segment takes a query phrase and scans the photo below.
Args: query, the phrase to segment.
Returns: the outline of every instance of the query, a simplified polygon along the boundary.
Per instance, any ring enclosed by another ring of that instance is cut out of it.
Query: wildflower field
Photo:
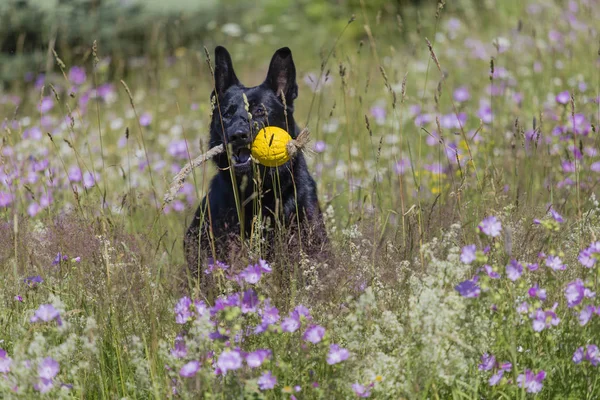
[[[146,21],[152,34],[141,41],[141,55],[99,40],[68,48],[58,40],[46,42],[43,61],[9,69],[12,77],[0,85],[0,398],[215,399],[600,399],[600,287],[600,2],[593,0],[451,0],[405,4],[402,15],[392,12],[389,1],[307,2],[262,2],[264,11],[221,15],[207,23],[207,34],[191,45],[177,45],[184,26]],[[239,80],[251,86],[262,83],[273,50],[289,45],[295,59],[299,89],[294,118],[312,133],[305,157],[317,183],[331,248],[330,259],[318,262],[305,257],[298,263],[266,259],[253,237],[239,266],[216,261],[195,277],[188,273],[183,256],[183,236],[215,170],[210,163],[197,168],[171,203],[162,203],[174,175],[191,159],[208,150],[212,49],[219,43],[229,48]],[[212,273],[222,295],[212,302],[201,296],[199,278]],[[283,281],[291,281],[292,291],[280,291]]]

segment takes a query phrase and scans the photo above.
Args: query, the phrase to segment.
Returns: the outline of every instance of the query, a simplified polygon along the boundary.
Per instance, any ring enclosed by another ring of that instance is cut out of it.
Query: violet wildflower
[[[595,265],[596,261],[596,259],[593,255],[593,254],[589,248],[583,250],[579,253],[578,260],[583,266],[587,268],[591,268]]]
[[[580,304],[584,297],[584,285],[581,279],[578,279],[570,283],[569,283],[565,289],[565,295],[567,302],[569,308],[575,307],[576,305]]]
[[[39,286],[37,285],[43,283],[43,278],[42,280],[41,276],[37,275],[38,276],[31,276],[24,279],[25,284],[29,287],[32,288]]]
[[[518,313],[522,314],[526,314],[529,310],[529,306],[527,302],[522,302],[522,303],[518,305],[516,309]]]
[[[190,378],[196,375],[200,368],[200,364],[199,361],[194,360],[187,363],[180,369],[179,374],[181,377]]]
[[[480,287],[477,284],[475,280],[467,280],[462,282],[455,286],[455,290],[457,290],[461,296],[468,298],[474,298],[479,296],[481,291]]]
[[[572,359],[572,360],[575,364],[579,364],[583,361],[584,357],[584,351],[583,347],[579,347],[574,353]]]
[[[531,272],[535,271],[539,269],[539,264],[537,263],[531,263],[527,265],[527,267]]]
[[[461,103],[466,101],[470,99],[470,94],[467,87],[463,86],[461,86],[454,90],[453,95],[454,100],[457,102]]]
[[[463,247],[462,250],[460,257],[461,262],[462,262],[466,264],[471,264],[472,262],[476,260],[476,245],[472,244],[473,245],[468,245]]]
[[[314,147],[314,151],[317,153],[321,153],[325,151],[327,147],[326,143],[323,141],[316,141]]]
[[[503,376],[504,372],[503,370],[500,370],[498,371],[490,377],[489,381],[488,381],[490,386],[494,386],[498,384],[501,380]]]
[[[272,353],[269,349],[259,349],[246,355],[246,362],[249,367],[254,368],[260,367],[264,361],[270,358]]]
[[[545,371],[542,370],[537,373],[539,374],[534,374],[534,372],[526,368],[525,374],[520,374],[517,378],[517,382],[519,387],[525,388],[528,393],[537,393],[541,391],[543,386],[543,381],[546,375]]]
[[[563,91],[558,94],[555,99],[558,104],[560,104],[564,105],[568,104],[571,98],[570,95],[569,91]]]
[[[248,289],[250,290],[245,291],[243,295],[241,306],[241,310],[243,314],[252,313],[256,312],[259,301],[257,293],[252,289]]]
[[[258,264],[258,265],[263,273],[270,273],[272,272],[272,268],[270,264],[266,263],[268,262],[262,259],[259,259]]]
[[[23,302],[23,297],[20,295],[15,295],[13,299],[16,301]]]
[[[264,303],[264,307],[260,312],[260,313],[262,317],[262,324],[271,325],[277,322],[280,318],[279,314],[279,310],[274,306],[270,306],[270,303],[267,299]]]
[[[587,288],[585,288],[584,291],[584,296],[587,298],[595,298],[596,294],[595,292],[591,291],[591,289]]]
[[[497,279],[500,278],[500,274],[497,272],[495,272],[491,266],[486,264],[483,267],[484,270],[488,276],[489,277],[493,279]]]
[[[532,323],[533,331],[540,332],[546,328],[550,328],[552,326],[556,326],[560,321],[553,309],[545,311],[538,309],[532,313],[531,318],[533,319]]]
[[[484,219],[478,226],[479,230],[483,233],[488,236],[495,237],[499,236],[501,231],[501,224],[499,220],[494,216],[489,216]]]
[[[323,338],[325,334],[325,328],[319,325],[311,325],[305,332],[303,335],[303,339],[314,344],[316,344],[320,342]]]
[[[201,317],[208,313],[209,312],[209,308],[203,300],[194,300],[194,305],[197,315],[197,317]]]
[[[10,366],[12,362],[12,360],[8,355],[6,351],[0,348],[0,373],[6,373],[10,372]]]
[[[331,344],[329,352],[327,356],[327,362],[330,366],[341,362],[347,360],[350,354],[348,350],[344,348],[339,347],[339,345],[335,344]]]
[[[355,383],[351,385],[354,392],[358,397],[362,398],[366,398],[370,396],[370,391],[368,386],[365,386],[358,383]]]
[[[487,371],[492,370],[496,363],[496,360],[494,356],[490,354],[486,353],[484,353],[481,357],[481,362],[478,366],[479,371]]]
[[[192,301],[187,296],[183,296],[178,302],[175,306],[174,309],[176,316],[176,323],[180,324],[184,324],[191,319],[193,315],[190,309],[191,304],[192,306]]]
[[[40,380],[38,384],[34,385],[34,389],[41,392],[41,393],[45,393],[52,389],[53,385],[53,380],[55,376],[59,373],[60,369],[59,363],[55,360],[50,357],[46,357],[38,365],[38,376]]]
[[[294,308],[294,314],[298,315],[299,319],[300,317],[304,317],[308,320],[310,320],[312,319],[309,309],[303,305],[299,305]]]
[[[506,267],[506,273],[508,278],[513,282],[520,278],[522,274],[523,270],[523,268],[522,264],[517,261],[513,259]]]
[[[301,325],[300,320],[293,312],[291,315],[283,320],[281,324],[282,331],[292,333],[299,329]]]
[[[86,80],[86,73],[84,68],[76,66],[73,66],[69,71],[68,77],[70,82],[77,86],[84,84]]]
[[[271,371],[265,371],[259,378],[257,383],[258,383],[260,390],[267,390],[272,389],[276,386],[277,381],[276,377],[272,375]]]
[[[563,223],[564,221],[563,217],[553,208],[550,208],[549,212],[554,220],[559,223]]]
[[[242,356],[239,350],[225,350],[219,357],[217,361],[217,366],[219,367],[223,374],[226,374],[228,370],[236,370],[242,367]]]
[[[180,336],[177,336],[175,340],[175,344],[173,350],[172,348],[170,352],[172,356],[179,359],[184,358],[187,354],[187,350],[184,338]]]
[[[585,360],[590,362],[593,366],[598,366],[600,363],[600,352],[599,347],[593,344],[591,344],[587,346],[586,351],[584,357]]]
[[[579,322],[581,326],[585,326],[591,319],[596,309],[594,306],[589,305],[585,307],[584,307],[580,313],[579,316]]]
[[[562,261],[559,257],[551,255],[546,258],[545,263],[546,265],[555,271],[564,270],[566,269],[566,265],[562,263]]]
[[[543,301],[547,299],[547,294],[545,289],[540,288],[538,284],[536,284],[528,290],[528,293],[530,297],[536,297]]]
[[[47,322],[56,319],[59,326],[62,325],[62,320],[61,320],[59,311],[55,309],[55,307],[51,304],[44,304],[39,307],[35,312],[33,316],[31,317],[30,322],[36,322],[40,321]]]
[[[150,113],[146,112],[140,116],[139,121],[140,125],[145,127],[146,126],[150,125],[152,121],[152,116]]]
[[[239,274],[239,277],[243,279],[246,282],[250,284],[254,284],[258,283],[260,279],[262,274],[262,270],[258,264],[254,265],[250,265]]]

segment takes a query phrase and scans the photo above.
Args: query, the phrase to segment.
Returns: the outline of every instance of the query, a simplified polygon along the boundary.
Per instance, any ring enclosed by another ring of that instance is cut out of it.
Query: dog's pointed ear
[[[281,92],[285,97],[286,103],[291,105],[293,101],[297,96],[298,92],[298,87],[296,81],[296,71],[292,56],[291,50],[287,46],[276,51],[271,60],[265,84],[275,92],[278,98],[281,96]]]
[[[239,81],[235,74],[232,63],[231,57],[228,51],[223,46],[217,46],[215,49],[215,67],[214,71],[215,89],[216,93],[221,97],[227,89],[233,85],[239,84]]]

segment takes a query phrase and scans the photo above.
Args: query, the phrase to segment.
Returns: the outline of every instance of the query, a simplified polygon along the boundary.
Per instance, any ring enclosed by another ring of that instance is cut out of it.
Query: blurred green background
[[[312,57],[339,34],[353,14],[370,21],[374,36],[397,46],[410,40],[408,32],[417,36],[433,32],[435,18],[420,18],[435,11],[438,0],[260,0],[254,1],[206,0],[1,0],[0,6],[0,79],[5,87],[17,80],[22,80],[25,72],[37,74],[53,68],[53,56],[48,50],[52,46],[67,65],[83,64],[90,59],[93,40],[98,42],[100,55],[111,57],[112,78],[123,78],[135,66],[137,57],[143,57],[152,62],[186,49],[202,52],[203,45],[211,50],[217,43],[232,47],[234,51],[250,52],[249,44],[254,46],[249,54],[239,55],[246,60],[259,59],[282,45],[304,49]],[[454,0],[445,5],[444,14],[477,13],[477,9],[485,6],[486,1]],[[361,22],[351,25],[345,33],[348,43],[367,38]]]

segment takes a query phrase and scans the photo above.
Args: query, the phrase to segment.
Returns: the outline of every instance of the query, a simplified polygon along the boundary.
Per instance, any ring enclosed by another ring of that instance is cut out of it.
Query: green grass
[[[2,124],[0,147],[0,339],[0,393],[2,398],[274,398],[321,399],[356,398],[354,382],[365,386],[373,398],[533,398],[515,383],[526,370],[546,372],[539,398],[597,398],[600,391],[592,345],[599,345],[600,316],[593,313],[588,323],[580,323],[587,306],[597,307],[598,265],[586,269],[577,257],[600,237],[599,173],[600,78],[597,22],[600,9],[594,2],[545,2],[537,12],[533,2],[462,2],[438,11],[430,6],[408,12],[401,25],[388,15],[356,6],[356,21],[311,3],[296,29],[287,27],[295,14],[284,12],[269,31],[241,16],[242,37],[230,37],[215,28],[215,36],[231,51],[237,76],[248,86],[263,81],[272,51],[288,44],[294,53],[300,89],[294,116],[302,127],[309,126],[313,143],[324,141],[326,150],[308,155],[333,250],[331,259],[319,265],[309,259],[287,265],[284,250],[271,263],[274,271],[255,285],[261,314],[229,306],[210,318],[187,306],[193,317],[177,324],[174,307],[183,296],[200,301],[198,280],[187,275],[182,248],[183,234],[215,170],[210,164],[195,170],[184,192],[162,212],[158,211],[173,176],[189,159],[207,151],[212,81],[201,46],[169,48],[171,31],[157,29],[155,40],[145,43],[147,60],[133,60],[126,70],[103,54],[103,43],[75,63],[87,67],[86,81],[74,91],[69,75],[71,54],[57,54],[43,87],[19,79],[0,93]],[[224,350],[239,348],[245,352],[269,348],[272,356],[259,368],[244,367],[223,375],[214,374]],[[48,393],[40,395],[38,365],[49,356],[61,365]],[[300,317],[301,329],[282,333],[280,324],[299,303],[310,308],[312,319]],[[271,306],[278,306],[280,319],[262,334],[251,334]],[[488,237],[476,227],[488,216],[496,216],[503,226],[500,236]],[[53,304],[62,321],[30,322],[42,304]],[[325,362],[332,343],[349,350],[350,358],[334,365]],[[478,275],[476,298],[462,297],[454,287]],[[219,288],[229,296],[244,290],[217,269]],[[327,329],[323,340],[313,345],[302,336],[313,323]],[[589,293],[568,302],[565,292],[579,278]],[[257,246],[250,246],[250,255],[231,267],[236,273],[261,256]],[[261,390],[259,377],[268,370],[278,379],[274,389]],[[512,259],[523,264],[522,275],[512,281],[505,272]],[[476,244],[476,260],[461,262],[462,246]],[[182,366],[198,360],[200,368],[191,378],[180,376]],[[496,386],[488,383],[504,362],[512,363]],[[498,360],[489,370],[477,369],[485,352]],[[567,269],[556,271],[547,265],[550,256],[559,256]],[[547,298],[531,297],[528,290],[536,284],[547,290]],[[588,358],[577,364],[571,359],[578,348],[588,349]],[[314,93],[307,75],[323,78],[324,84]],[[541,332],[533,324],[536,311],[546,312]],[[99,99],[89,95],[106,83],[113,85]],[[177,340],[187,351],[179,359],[171,352]],[[84,185],[76,170],[96,177],[93,184]],[[470,99],[457,99],[455,90],[466,86]],[[573,98],[560,105],[555,97],[566,90]],[[564,223],[548,214],[550,207],[564,217]],[[40,275],[43,283],[31,283],[24,278]],[[216,331],[230,339],[208,338]],[[280,288],[290,279],[291,294]],[[52,109],[41,112],[38,105],[52,104]],[[491,278],[483,266],[502,276]],[[561,321],[552,326],[552,311]],[[467,120],[455,123],[462,112]]]

